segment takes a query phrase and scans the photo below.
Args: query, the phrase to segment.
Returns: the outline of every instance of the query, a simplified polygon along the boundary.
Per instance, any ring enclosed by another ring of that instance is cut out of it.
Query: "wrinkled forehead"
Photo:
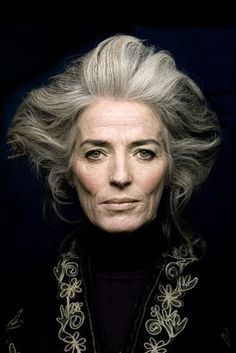
[[[112,98],[100,98],[87,107],[78,117],[77,124],[78,132],[79,136],[90,133],[105,133],[109,134],[109,132],[125,133],[132,131],[138,133],[157,135],[161,135],[163,131],[163,125],[159,116],[154,114],[150,107],[142,103],[134,101],[116,100]]]

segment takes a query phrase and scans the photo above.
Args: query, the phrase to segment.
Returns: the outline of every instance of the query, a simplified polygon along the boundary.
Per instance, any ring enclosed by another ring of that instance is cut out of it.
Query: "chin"
[[[137,219],[136,219],[132,221],[128,220],[110,220],[106,222],[98,222],[96,225],[100,228],[106,232],[111,233],[130,233],[135,231],[144,225],[147,222],[137,222]]]

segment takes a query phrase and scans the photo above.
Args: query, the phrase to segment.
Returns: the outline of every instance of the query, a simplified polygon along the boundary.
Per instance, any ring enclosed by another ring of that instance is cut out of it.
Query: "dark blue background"
[[[236,28],[230,16],[225,18],[219,11],[216,16],[210,17],[197,12],[196,17],[178,17],[178,20],[170,20],[166,22],[165,17],[151,15],[146,18],[135,17],[123,18],[123,22],[110,20],[106,23],[74,21],[70,24],[42,23],[15,24],[5,23],[1,25],[1,135],[1,256],[4,262],[11,258],[11,266],[16,266],[18,260],[24,261],[25,255],[32,260],[47,259],[50,248],[60,240],[73,226],[63,224],[51,215],[46,223],[42,216],[42,206],[44,195],[44,189],[42,181],[36,177],[29,164],[23,159],[9,160],[6,142],[6,133],[16,108],[28,90],[46,81],[48,77],[62,69],[67,59],[91,48],[100,40],[115,33],[126,33],[136,35],[163,49],[167,49],[174,55],[178,66],[191,76],[200,86],[218,115],[223,133],[223,141],[217,162],[208,180],[200,192],[193,197],[186,211],[186,215],[215,249],[216,261],[218,257],[226,262],[231,261],[235,246],[235,215],[234,210],[236,170],[235,148],[236,102]]]

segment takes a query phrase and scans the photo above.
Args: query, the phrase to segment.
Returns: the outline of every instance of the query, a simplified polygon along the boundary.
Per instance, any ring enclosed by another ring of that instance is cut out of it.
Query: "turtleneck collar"
[[[76,234],[79,248],[90,256],[91,260],[97,269],[115,271],[129,271],[147,269],[154,261],[158,260],[166,245],[165,237],[163,234],[161,225],[158,219],[155,220],[130,233],[108,233],[97,227],[84,217],[78,227]]]

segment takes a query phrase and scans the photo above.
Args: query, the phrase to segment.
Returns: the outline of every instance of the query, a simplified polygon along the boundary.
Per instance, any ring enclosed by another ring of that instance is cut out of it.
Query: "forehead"
[[[79,135],[84,135],[90,133],[99,133],[113,131],[131,131],[148,132],[156,134],[162,134],[163,126],[159,117],[155,115],[149,107],[143,103],[134,101],[119,100],[111,98],[100,98],[95,101],[80,114],[77,125]]]

